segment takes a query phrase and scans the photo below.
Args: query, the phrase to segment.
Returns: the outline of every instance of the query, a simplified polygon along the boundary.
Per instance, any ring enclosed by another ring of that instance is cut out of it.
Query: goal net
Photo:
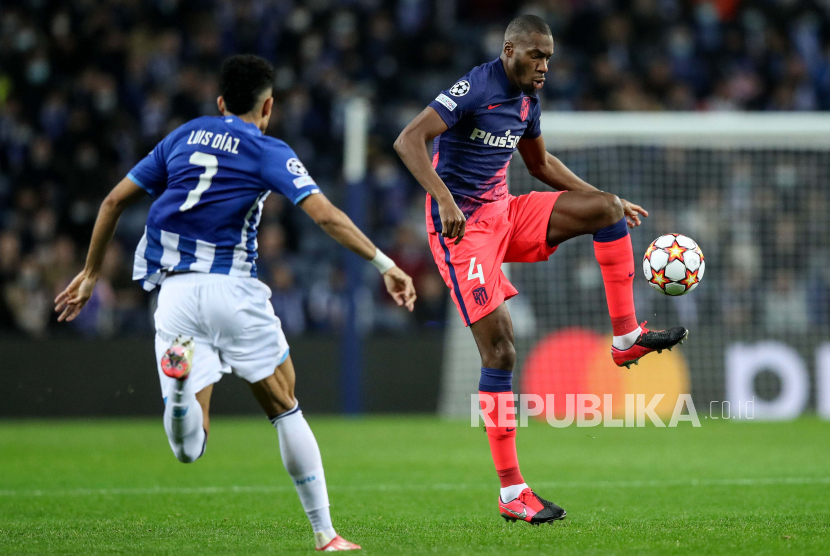
[[[679,393],[691,393],[699,416],[787,418],[816,409],[823,414],[830,414],[830,326],[830,117],[819,114],[669,114],[543,113],[542,128],[548,150],[589,183],[644,207],[651,214],[631,234],[635,256],[634,292],[638,318],[653,329],[683,324],[691,331],[688,341],[677,351],[647,357],[630,370],[614,368],[609,355],[611,329],[601,275],[590,235],[566,242],[546,263],[505,265],[505,271],[521,294],[508,302],[514,323],[518,356],[514,384],[515,392],[566,394],[666,394],[658,413],[670,414]],[[650,241],[672,231],[686,235],[698,242],[706,259],[706,274],[697,290],[674,299],[650,289],[642,273],[642,257]],[[470,395],[477,391],[479,358],[471,335],[449,307],[440,408],[444,415],[470,415]],[[548,189],[526,172],[519,155],[511,163],[508,179],[513,196]]]

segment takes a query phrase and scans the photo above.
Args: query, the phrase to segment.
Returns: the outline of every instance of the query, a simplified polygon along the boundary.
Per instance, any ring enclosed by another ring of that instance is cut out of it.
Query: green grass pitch
[[[385,418],[310,418],[324,457],[335,526],[347,538],[363,545],[367,554],[830,554],[830,423],[809,418],[787,423],[703,421],[700,429],[683,422],[677,429],[555,428],[540,424],[519,430],[518,441],[522,470],[531,487],[569,510],[565,521],[539,527],[502,521],[496,509],[497,483],[484,433],[466,423],[429,418],[393,417]],[[180,464],[170,453],[160,420],[0,422],[0,554],[309,554],[314,550],[310,527],[280,461],[277,436],[266,419],[215,418],[206,455],[193,465]]]

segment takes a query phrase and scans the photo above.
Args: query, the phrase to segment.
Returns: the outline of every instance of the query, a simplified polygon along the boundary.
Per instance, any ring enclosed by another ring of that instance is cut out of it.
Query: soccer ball
[[[674,296],[680,296],[695,289],[704,275],[705,265],[703,253],[695,241],[688,237],[680,234],[666,234],[653,241],[646,251],[643,261],[643,270],[646,278],[652,287],[664,294]]]

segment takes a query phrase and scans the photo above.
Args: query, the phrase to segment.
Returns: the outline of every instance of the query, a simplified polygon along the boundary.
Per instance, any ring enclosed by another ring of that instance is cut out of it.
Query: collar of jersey
[[[238,116],[232,115],[227,115],[225,116],[219,116],[225,120],[227,124],[231,122],[238,123],[243,131],[256,135],[263,135],[262,131],[255,124],[247,122],[242,121]]]

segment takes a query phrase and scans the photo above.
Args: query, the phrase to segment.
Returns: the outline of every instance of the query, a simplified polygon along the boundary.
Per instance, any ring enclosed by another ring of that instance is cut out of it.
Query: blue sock
[[[599,230],[593,234],[594,241],[603,243],[617,240],[622,238],[629,234],[627,223],[625,217],[618,222],[610,226],[608,226]]]
[[[512,390],[512,371],[506,371],[497,369],[482,367],[479,388],[479,396],[483,412],[487,405],[486,416],[491,422],[493,426],[486,426],[487,434],[494,463],[500,482],[501,488],[500,495],[503,501],[509,501],[516,498],[527,486],[521,474],[516,449],[515,440],[517,423],[499,422],[499,405],[505,406],[511,409],[515,409]]]
[[[507,392],[512,391],[512,371],[508,371],[484,367],[482,366],[479,387],[479,391],[490,392]]]

